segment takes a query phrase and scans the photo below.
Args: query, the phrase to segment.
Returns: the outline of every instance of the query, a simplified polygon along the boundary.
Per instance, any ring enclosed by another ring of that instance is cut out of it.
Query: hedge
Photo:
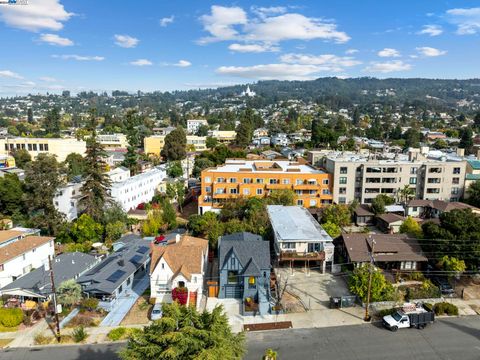
[[[24,316],[23,311],[19,308],[0,308],[0,323],[5,327],[15,327],[22,323],[23,321]]]
[[[458,315],[459,311],[457,306],[453,304],[445,302],[443,302],[435,304],[434,309],[436,315],[443,315],[445,314],[450,316],[454,316]]]

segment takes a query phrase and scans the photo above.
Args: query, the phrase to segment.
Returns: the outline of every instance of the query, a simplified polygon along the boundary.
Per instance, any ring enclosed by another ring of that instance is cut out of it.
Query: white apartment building
[[[97,137],[97,141],[101,144],[103,145],[106,150],[125,149],[129,146],[128,142],[127,137],[125,134],[117,133],[115,134],[98,134]]]
[[[6,155],[15,150],[24,149],[28,151],[33,159],[42,153],[51,154],[56,156],[59,162],[63,162],[70,153],[77,153],[83,156],[86,150],[86,141],[80,141],[74,138],[35,138],[18,137],[14,138],[0,138],[0,154]]]
[[[32,270],[48,264],[48,256],[54,257],[54,238],[34,235],[30,235],[31,231],[19,229],[13,229],[0,231],[0,289],[22,276],[28,273]]]
[[[79,201],[82,199],[81,188],[83,184],[82,182],[71,182],[61,187],[57,191],[57,193],[53,199],[54,205],[57,211],[65,215],[65,219],[70,222],[74,220],[78,217],[78,213]]]
[[[203,119],[189,119],[191,120],[187,120],[187,133],[190,134],[196,134],[200,126],[205,125],[203,126],[208,126],[208,124],[207,120]]]
[[[143,173],[133,176],[129,176],[125,178],[126,174],[115,174],[119,176],[112,178],[112,182],[110,189],[110,194],[113,200],[116,202],[126,211],[136,208],[139,204],[149,202],[154,196],[159,185],[167,175],[165,170],[162,168],[153,168]],[[122,180],[116,181],[113,180],[118,178],[122,176]]]
[[[315,165],[324,167],[333,177],[333,199],[335,203],[345,204],[357,199],[361,203],[370,203],[378,194],[384,194],[399,199],[399,191],[408,185],[412,190],[416,199],[434,200],[457,201],[462,197],[464,189],[466,166],[466,161],[459,157],[451,156],[445,156],[437,157],[435,153],[426,152],[422,153],[413,148],[408,155],[380,154],[365,155],[358,153],[352,153],[332,152],[317,160]],[[311,153],[309,158],[315,158]]]

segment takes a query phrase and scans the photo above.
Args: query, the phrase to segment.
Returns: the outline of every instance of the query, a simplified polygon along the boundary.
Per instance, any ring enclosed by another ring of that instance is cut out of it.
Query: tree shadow
[[[77,360],[121,360],[118,354],[119,350],[125,345],[119,344],[110,344],[106,345],[96,346],[94,345],[86,347],[79,347],[78,352]]]
[[[443,321],[444,324],[450,327],[460,331],[475,338],[475,339],[480,340],[480,329],[475,328],[461,324],[458,323],[454,321],[450,321],[446,320],[448,321]]]

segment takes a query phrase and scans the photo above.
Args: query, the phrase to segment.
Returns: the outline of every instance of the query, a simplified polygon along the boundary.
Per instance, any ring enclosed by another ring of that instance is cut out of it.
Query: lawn
[[[0,332],[13,332],[18,331],[18,326],[14,327],[6,327],[0,324]]]
[[[4,348],[6,346],[12,341],[15,339],[0,339],[0,348]]]

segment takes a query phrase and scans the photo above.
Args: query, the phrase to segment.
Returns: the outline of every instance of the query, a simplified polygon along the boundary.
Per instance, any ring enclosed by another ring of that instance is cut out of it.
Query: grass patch
[[[0,348],[2,348],[6,347],[9,343],[13,341],[15,339],[0,339]]]
[[[110,331],[107,335],[108,339],[115,341],[125,340],[136,333],[141,332],[142,330],[138,328],[131,328],[119,327]]]
[[[6,327],[0,324],[0,332],[13,332],[18,331],[18,326],[10,327]]]

